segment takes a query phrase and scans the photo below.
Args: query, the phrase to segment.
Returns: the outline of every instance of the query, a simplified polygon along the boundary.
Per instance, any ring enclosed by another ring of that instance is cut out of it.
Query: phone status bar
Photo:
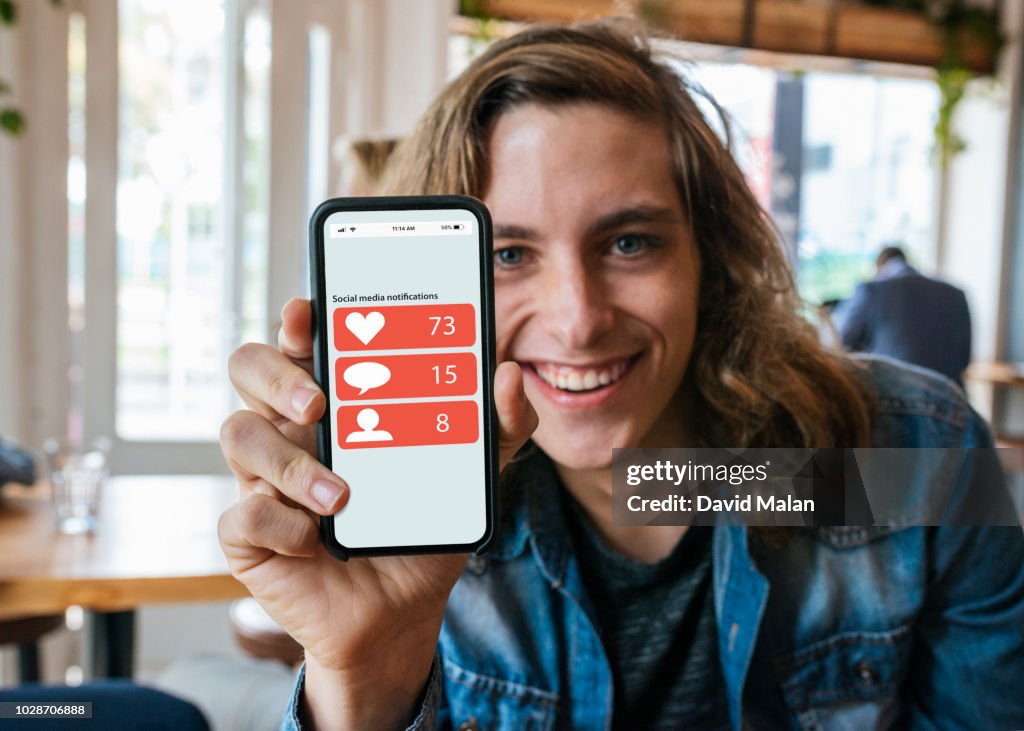
[[[330,238],[334,239],[349,238],[394,237],[439,236],[452,236],[469,235],[473,233],[473,226],[471,222],[463,221],[413,221],[411,222],[376,222],[362,223],[356,222],[345,224],[329,224]]]

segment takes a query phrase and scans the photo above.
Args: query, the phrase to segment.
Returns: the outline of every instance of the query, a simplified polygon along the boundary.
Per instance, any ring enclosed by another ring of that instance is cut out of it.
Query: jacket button
[[[867,661],[861,661],[856,668],[856,673],[862,682],[869,685],[874,685],[877,681],[877,674],[875,671]]]
[[[480,731],[480,727],[475,717],[472,717],[466,721],[462,722],[458,727],[458,731]]]

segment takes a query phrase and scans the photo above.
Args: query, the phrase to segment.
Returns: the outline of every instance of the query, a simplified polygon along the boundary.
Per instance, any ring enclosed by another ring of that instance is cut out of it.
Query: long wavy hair
[[[822,348],[813,329],[801,315],[793,279],[777,232],[751,192],[726,144],[718,137],[697,103],[704,97],[718,110],[726,131],[729,122],[707,94],[654,51],[646,31],[632,21],[605,20],[566,26],[535,26],[494,44],[441,93],[408,139],[396,150],[380,189],[389,195],[458,193],[482,197],[487,176],[487,140],[496,117],[520,105],[556,106],[580,103],[601,103],[644,120],[656,120],[667,129],[680,201],[700,253],[702,269],[696,342],[686,378],[693,397],[699,446],[851,447],[868,445],[872,412],[872,398],[853,361]]]

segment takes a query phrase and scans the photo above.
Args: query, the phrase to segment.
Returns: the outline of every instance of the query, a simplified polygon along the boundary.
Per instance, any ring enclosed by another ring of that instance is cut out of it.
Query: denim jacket
[[[849,729],[1024,729],[1024,535],[1017,527],[795,528],[782,545],[762,545],[742,526],[715,527],[712,570],[720,662],[730,718],[735,728]],[[511,729],[610,729],[613,679],[561,514],[556,481],[527,479],[516,485],[500,533],[485,556],[473,556],[451,595],[422,710],[410,728]],[[884,447],[992,446],[986,427],[948,380],[872,357],[864,361],[878,397],[872,444]],[[282,728],[297,729],[302,674]]]

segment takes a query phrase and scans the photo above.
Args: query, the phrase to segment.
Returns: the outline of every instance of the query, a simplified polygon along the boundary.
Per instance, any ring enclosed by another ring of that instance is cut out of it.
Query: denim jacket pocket
[[[900,690],[905,677],[910,653],[911,631],[907,624],[888,631],[843,632],[802,648],[777,665],[782,681],[782,689],[788,705],[796,715],[801,729],[859,729],[884,729],[898,726],[901,718]]]
[[[523,730],[528,731],[546,731],[555,727],[559,699],[558,694],[543,690],[521,683],[471,671],[445,659],[443,663],[446,694],[453,728],[479,729],[485,731]]]

